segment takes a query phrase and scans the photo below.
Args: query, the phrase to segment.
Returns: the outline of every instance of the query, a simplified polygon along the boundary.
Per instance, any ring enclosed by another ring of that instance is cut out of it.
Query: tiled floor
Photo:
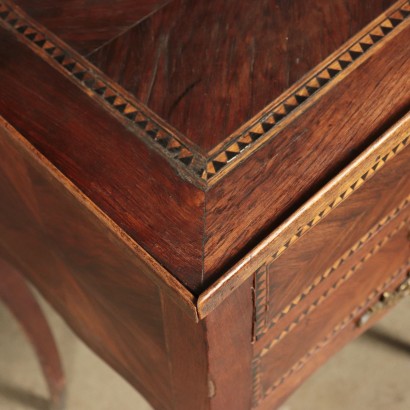
[[[286,410],[410,410],[410,299],[402,302],[375,328],[344,349],[305,383],[281,409]],[[78,340],[55,313],[45,304],[46,311],[53,328],[62,353],[68,380],[68,391],[67,410],[149,410],[150,406],[125,382]],[[34,355],[15,321],[4,308],[0,305],[0,410],[47,410],[47,391]]]

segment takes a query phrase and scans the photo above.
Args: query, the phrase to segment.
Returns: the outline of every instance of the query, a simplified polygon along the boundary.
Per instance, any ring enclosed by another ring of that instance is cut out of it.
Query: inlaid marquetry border
[[[210,180],[223,170],[228,165],[234,163],[240,155],[251,148],[257,143],[270,139],[275,135],[275,128],[286,118],[298,108],[302,106],[322,89],[328,85],[344,71],[371,50],[375,45],[379,43],[404,21],[410,16],[410,1],[404,1],[397,9],[392,11],[383,21],[373,27],[356,41],[331,60],[328,64],[306,80],[291,93],[281,98],[271,109],[266,112],[244,131],[235,134],[230,138],[230,142],[217,152],[208,160],[207,167],[202,176],[206,180]]]
[[[174,130],[168,129],[169,125],[158,117],[143,104],[66,44],[28,16],[18,7],[8,0],[0,0],[0,24],[12,31],[19,39],[28,45],[40,56],[67,76],[89,95],[96,99],[119,118],[129,127],[137,131],[137,135],[147,143],[154,147],[166,158],[183,170],[182,175],[188,176],[189,180],[204,189],[219,176],[235,165],[255,148],[274,136],[279,125],[299,108],[303,106],[355,63],[363,59],[375,45],[381,43],[410,16],[410,0],[404,1],[391,11],[387,17],[361,35],[355,42],[344,48],[324,66],[320,66],[314,74],[290,92],[285,92],[277,101],[274,106],[258,116],[248,128],[236,132],[223,143],[205,156],[187,142]]]
[[[410,217],[408,217],[397,226],[394,230],[384,237],[367,253],[355,264],[340,278],[320,296],[312,302],[309,305],[301,314],[288,325],[284,329],[281,333],[274,338],[269,344],[269,349],[273,348],[276,344],[284,338],[298,325],[342,285],[353,276],[355,272],[361,268],[363,264],[381,250],[383,246],[387,244],[395,235],[409,223]],[[270,327],[274,327],[272,323]],[[318,279],[325,280],[320,278]]]
[[[249,277],[253,275],[258,268],[264,264],[270,264],[298,240],[307,232],[315,226],[334,209],[376,174],[388,162],[399,154],[410,143],[410,112],[399,121],[313,196],[243,258],[198,297],[198,312],[200,317],[204,318],[212,311]]]
[[[293,244],[299,239],[308,231],[316,225],[335,208],[349,197],[360,187],[385,165],[388,161],[392,159],[408,145],[410,141],[410,137],[408,134],[400,143],[393,147],[391,151],[379,159],[345,190],[330,202],[319,212],[311,219],[287,239],[282,244],[277,250],[265,263],[270,263],[275,260]]]
[[[137,131],[136,135],[140,136],[144,141],[153,146],[168,159],[174,160],[177,164],[195,175],[201,174],[206,160],[204,156],[197,152],[172,131],[143,104],[100,71],[87,60],[66,44],[24,13],[19,7],[8,1],[0,0],[0,25],[13,32],[19,40],[26,44],[45,60],[55,67],[88,94],[97,100],[103,106],[118,117],[129,127]]]
[[[402,275],[410,268],[410,259],[381,285],[371,292],[363,303],[353,309],[351,313],[347,316],[338,324],[337,324],[329,334],[312,348],[283,375],[268,388],[264,389],[261,382],[262,371],[261,366],[261,361],[271,348],[269,344],[259,352],[254,358],[252,364],[253,390],[253,406],[256,407],[265,398],[272,393],[292,375],[303,368],[310,359],[330,343],[360,315],[367,307]]]
[[[320,284],[332,275],[335,271],[346,263],[387,225],[409,206],[410,202],[410,194],[404,201],[375,225],[327,269],[320,275],[285,307],[280,312],[270,319],[266,318],[269,304],[269,292],[268,288],[269,272],[265,264],[255,272],[255,311],[260,313],[255,315],[255,323],[254,327],[256,340],[258,340],[290,312],[315,289]],[[388,240],[410,220],[409,216],[393,231],[383,239],[345,275],[334,286],[339,286],[352,275],[357,268],[372,255],[378,251]],[[306,311],[287,327],[277,339],[277,342],[288,333],[308,314],[314,309]],[[320,298],[311,305],[317,307],[324,299]]]

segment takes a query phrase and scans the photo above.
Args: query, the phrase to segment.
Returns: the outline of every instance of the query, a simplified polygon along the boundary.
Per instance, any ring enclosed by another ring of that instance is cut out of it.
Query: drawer
[[[405,148],[402,152],[390,161],[370,179],[333,210],[273,262],[263,264],[257,271],[255,276],[256,310],[254,330],[256,340],[263,338],[266,333],[278,333],[294,319],[295,314],[300,314],[299,307],[314,301],[317,295],[332,284],[338,277],[338,272],[356,262],[362,250],[374,245],[375,238],[394,227],[408,217],[410,205],[410,148]]]
[[[322,349],[328,349],[328,345],[337,344],[339,337],[346,341],[360,333],[363,328],[358,329],[359,319],[370,307],[376,303],[386,289],[392,289],[400,285],[407,277],[410,265],[410,250],[408,217],[404,217],[400,222],[388,224],[385,231],[378,234],[352,258],[345,266],[337,268],[327,286],[318,287],[314,300],[307,298],[299,303],[290,322],[282,327],[282,321],[278,322],[279,333],[273,329],[269,331],[259,340],[254,345],[253,378],[254,406],[260,405],[274,391],[290,385],[289,379],[297,379],[298,374],[308,363],[324,357]],[[276,398],[281,394],[276,392]]]
[[[316,309],[320,309],[323,301],[335,292],[344,283],[354,276],[357,270],[369,259],[381,252],[385,246],[404,230],[408,229],[410,222],[410,196],[382,218],[373,226],[349,248],[340,255],[335,254],[325,266],[312,279],[307,274],[309,281],[297,296],[267,323],[265,332],[267,338],[282,339]],[[272,294],[270,300],[275,301],[275,294]],[[323,259],[320,252],[317,259]]]

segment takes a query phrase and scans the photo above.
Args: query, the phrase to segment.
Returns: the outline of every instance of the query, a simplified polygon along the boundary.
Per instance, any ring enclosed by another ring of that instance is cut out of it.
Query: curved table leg
[[[49,389],[51,397],[51,407],[53,410],[62,409],[64,405],[65,381],[59,354],[52,334],[45,317],[40,307],[20,273],[0,257],[0,298],[20,323],[27,336],[31,342],[36,352],[43,370]]]

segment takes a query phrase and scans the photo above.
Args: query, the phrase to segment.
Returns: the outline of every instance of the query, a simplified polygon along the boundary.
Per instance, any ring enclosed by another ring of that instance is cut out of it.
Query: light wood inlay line
[[[256,322],[255,326],[256,332],[256,338],[259,339],[291,311],[317,287],[321,283],[333,274],[337,269],[343,265],[360,250],[369,241],[389,223],[394,220],[397,216],[409,206],[410,202],[410,194],[403,202],[374,226],[357,242],[338,259],[321,275],[315,278],[309,286],[307,287],[297,296],[291,302],[269,321],[260,315],[256,315]],[[266,312],[269,301],[267,296],[267,292],[265,284],[267,280],[268,273],[266,269],[257,270],[255,284],[256,302],[260,301],[257,306],[257,311],[261,311]],[[263,307],[262,300],[266,303]],[[408,217],[405,222],[408,222]]]
[[[256,406],[277,388],[287,380],[287,378],[304,367],[307,362],[322,349],[335,339],[337,335],[353,322],[369,304],[382,294],[385,289],[387,288],[410,267],[410,260],[408,260],[405,265],[395,272],[390,278],[368,295],[366,299],[362,304],[358,306],[344,319],[321,341],[311,349],[296,363],[279,379],[270,387],[264,390],[262,386],[260,386],[260,362],[262,357],[267,354],[271,347],[270,345],[266,346],[253,360],[253,376],[254,406]]]
[[[403,228],[409,223],[410,217],[400,223],[394,230],[381,240],[366,254],[362,257],[358,263],[351,267],[351,269],[347,272],[334,284],[330,287],[318,298],[314,301],[293,321],[276,337],[270,342],[268,350],[272,348],[281,340],[285,337],[298,325],[331,295],[343,284],[354,275],[354,273],[362,267],[364,263],[377,253],[385,245]],[[274,326],[277,322],[271,323],[265,332]],[[310,286],[317,286],[315,282]]]
[[[281,225],[231,269],[198,297],[198,312],[201,318],[207,315],[227,297],[262,265],[271,263],[286,251],[304,235],[377,173],[380,169],[409,145],[410,139],[409,132],[410,114],[406,114],[394,127],[387,132],[300,208]]]

